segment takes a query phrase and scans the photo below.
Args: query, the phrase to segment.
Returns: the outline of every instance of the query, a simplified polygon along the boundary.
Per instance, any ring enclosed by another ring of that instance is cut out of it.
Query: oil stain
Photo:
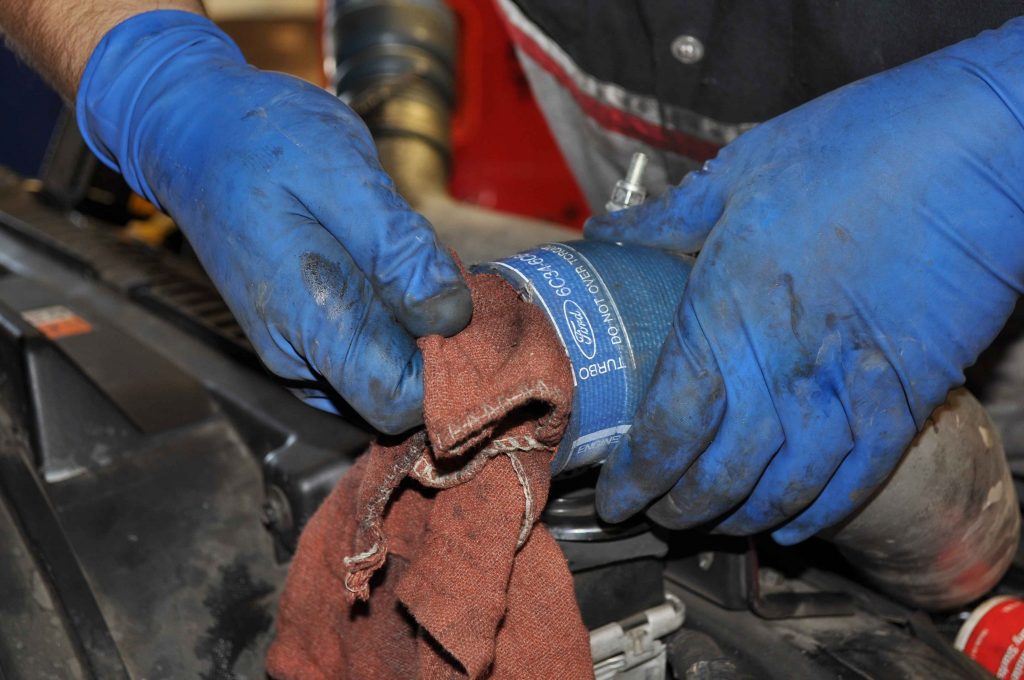
[[[304,286],[316,304],[326,310],[327,317],[332,320],[336,320],[355,305],[358,300],[345,300],[350,279],[340,265],[315,252],[302,253],[300,265]]]
[[[209,670],[200,676],[204,680],[234,680],[236,676],[233,669],[242,652],[253,645],[271,626],[272,620],[267,599],[274,589],[269,583],[253,580],[248,567],[243,560],[238,558],[231,564],[221,568],[221,581],[205,597],[203,603],[214,622],[196,644],[194,651],[199,659],[210,660]]]

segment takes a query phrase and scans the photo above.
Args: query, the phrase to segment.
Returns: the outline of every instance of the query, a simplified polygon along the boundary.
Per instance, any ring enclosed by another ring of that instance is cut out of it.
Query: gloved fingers
[[[584,232],[586,237],[604,241],[627,242],[694,253],[701,248],[705,239],[720,217],[724,209],[726,191],[725,180],[712,160],[704,169],[687,174],[680,184],[654,199],[635,207],[591,218],[585,223]]]
[[[394,319],[389,310],[379,301],[371,284],[336,240],[315,223],[295,224],[274,245],[279,266],[268,279],[267,288],[257,287],[253,307],[258,310],[270,341],[256,344],[267,366],[283,377],[296,379],[323,378],[364,420],[385,433],[399,433],[422,423],[422,359],[414,340]],[[322,399],[307,395],[306,402],[324,410],[338,412],[326,396]],[[308,366],[309,371],[278,371],[300,361]]]
[[[765,368],[768,357],[762,356],[752,340],[755,329],[745,318],[736,302],[748,299],[750,292],[730,279],[725,279],[719,274],[713,253],[705,253],[696,264],[684,295],[684,304],[691,304],[702,327],[708,330],[707,340],[722,374],[726,405],[720,427],[706,448],[695,458],[665,497],[651,508],[648,515],[657,522],[671,528],[687,528],[718,518],[746,498],[773,457],[784,443],[783,432],[766,383]]]
[[[878,353],[861,354],[856,360],[858,364],[850,373],[846,382],[851,427],[855,442],[854,446],[816,500],[794,519],[772,533],[776,542],[785,545],[798,543],[843,520],[863,504],[888,477],[901,458],[904,450],[917,430],[899,378],[885,357]]]
[[[722,378],[713,354],[690,305],[684,300],[677,315],[677,320],[662,349],[652,382],[640,406],[633,426],[604,464],[597,484],[597,511],[608,522],[620,522],[635,514],[667,491],[714,437],[725,406]]]
[[[712,442],[696,459],[670,491],[649,510],[648,515],[657,523],[672,529],[689,528],[719,517],[734,507],[750,494],[767,466],[783,445],[784,436],[758,363],[751,350],[737,344],[728,360],[722,360],[726,394],[726,407],[722,423]]]
[[[439,242],[432,226],[399,196],[392,181],[374,161],[367,163],[362,155],[348,167],[340,167],[323,179],[321,187],[308,198],[309,191],[303,192],[301,200],[317,219],[345,248],[354,262],[372,284],[377,295],[409,333],[417,337],[433,334],[454,335],[468,324],[472,311],[470,293],[451,255]]]
[[[260,318],[256,325],[245,322],[246,316],[235,311],[235,316],[241,320],[246,335],[252,343],[265,367],[277,377],[289,382],[309,383],[316,382],[317,374],[310,364],[292,345],[291,340],[282,333],[274,323],[267,323],[267,318]],[[271,287],[268,283],[261,282],[254,288],[258,300],[269,299]]]
[[[805,508],[818,496],[852,448],[854,443],[844,406],[830,385],[823,385],[815,377],[791,381],[787,394],[773,396],[785,436],[785,443],[769,464],[747,500],[716,527],[716,532],[734,535],[749,535],[776,526]]]
[[[412,337],[397,325],[390,311],[376,298],[375,289],[345,253],[340,253],[334,261],[316,255],[304,257],[302,276],[322,312],[318,317],[306,321],[312,332],[305,340],[305,355],[340,394],[365,420],[383,433],[398,434],[422,423],[422,357]]]

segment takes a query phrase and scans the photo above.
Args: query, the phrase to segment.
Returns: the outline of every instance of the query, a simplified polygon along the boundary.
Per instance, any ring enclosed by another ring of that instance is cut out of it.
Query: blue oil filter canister
[[[619,439],[629,430],[640,400],[652,376],[661,347],[670,329],[694,259],[688,256],[640,246],[581,240],[572,242],[544,244],[509,257],[475,266],[473,271],[498,274],[511,283],[526,300],[541,307],[556,330],[573,368],[574,394],[570,421],[552,465],[552,475],[601,463]]]

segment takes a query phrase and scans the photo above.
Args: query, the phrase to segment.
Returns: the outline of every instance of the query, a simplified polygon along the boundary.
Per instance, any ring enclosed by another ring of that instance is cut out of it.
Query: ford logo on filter
[[[577,303],[571,300],[564,300],[563,311],[571,337],[582,354],[589,360],[595,357],[597,349],[593,328],[587,316]]]

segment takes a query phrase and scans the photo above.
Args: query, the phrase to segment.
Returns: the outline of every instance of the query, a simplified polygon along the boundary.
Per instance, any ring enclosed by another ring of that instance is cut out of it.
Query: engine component
[[[668,581],[679,584],[726,609],[748,611],[765,620],[851,616],[855,611],[854,601],[847,593],[817,590],[811,591],[797,591],[762,587],[773,583],[775,572],[761,570],[754,541],[748,538],[717,536],[705,540],[705,550],[692,554],[674,554],[667,560],[665,575]]]
[[[681,601],[673,595],[668,595],[665,604],[645,610],[626,620],[610,623],[590,632],[590,642],[596,680],[664,680],[667,655],[665,642],[661,641],[684,625],[685,609]]]
[[[1017,497],[999,434],[984,408],[964,389],[952,391],[944,404],[935,410],[922,431],[914,439],[890,479],[862,509],[840,527],[829,532],[829,538],[878,588],[903,601],[928,610],[943,610],[968,603],[990,590],[1006,571],[1017,550],[1021,523]]]
[[[448,119],[454,99],[455,26],[451,13],[440,1],[380,0],[347,0],[333,4],[329,36],[335,62],[329,75],[340,97],[364,118],[375,137],[397,134],[418,137],[447,153],[449,142]]]
[[[377,144],[381,162],[404,198],[433,224],[441,240],[455,249],[464,260],[471,263],[499,257],[547,241],[563,241],[579,233],[544,221],[498,213],[454,200],[447,191],[450,144],[450,120],[454,95],[455,21],[442,0],[339,0],[329,4],[327,57],[336,93],[363,116]]]
[[[591,241],[576,241],[568,243],[552,243],[480,266],[481,271],[493,271],[510,281],[526,298],[544,309],[569,354],[574,373],[573,417],[551,467],[554,474],[599,463],[627,430],[649,380],[693,262],[691,258],[648,248]]]
[[[697,631],[682,629],[668,640],[668,653],[671,665],[674,670],[674,677],[683,680],[736,680],[739,676],[735,663],[726,657],[718,645],[707,635]]]
[[[617,182],[614,188],[610,199],[606,204],[605,208],[607,212],[613,212],[642,204],[646,198],[646,190],[642,184],[642,180],[648,161],[647,156],[640,151],[633,154],[625,177]]]
[[[283,571],[259,522],[263,483],[281,487],[289,506],[274,492],[265,520],[277,530],[298,531],[330,474],[340,473],[362,448],[367,436],[338,419],[304,406],[261,371],[251,352],[211,325],[226,322],[160,257],[149,251],[123,252],[124,245],[98,226],[63,214],[4,180],[0,171],[0,263],[6,328],[19,329],[18,310],[58,304],[81,314],[99,332],[116,328],[158,361],[161,356],[202,387],[179,392],[200,419],[168,430],[143,431],[110,451],[110,464],[93,459],[87,472],[53,483],[38,473],[46,446],[37,429],[0,421],[0,437],[18,439],[0,460],[0,552],[13,557],[0,566],[0,584],[10,616],[0,617],[0,673],[5,677],[41,677],[66,662],[70,677],[76,662],[101,678],[258,676]],[[775,552],[760,550],[762,594],[840,592],[854,596],[854,616],[765,619],[744,606],[724,606],[675,572],[666,580],[665,559],[672,570],[677,553],[691,556],[710,578],[744,566],[725,559],[714,537],[699,532],[667,533],[650,526],[593,527],[593,510],[581,501],[592,480],[576,476],[573,502],[559,505],[557,493],[544,519],[554,531],[555,517],[565,520],[556,534],[576,577],[581,611],[594,629],[663,604],[666,590],[686,604],[686,625],[666,642],[674,677],[806,678],[873,677],[984,678],[938,633],[891,599],[852,580],[832,560],[830,546],[817,541]],[[153,393],[162,373],[134,369],[107,351],[103,375],[88,368],[100,355],[64,354],[111,403],[130,405],[121,395]],[[61,354],[77,336],[54,340],[39,332],[29,344],[7,344],[0,370],[14,372],[48,343]],[[45,384],[30,381],[2,394],[1,411],[30,408],[48,398]],[[70,441],[77,422],[51,421],[52,441]],[[1019,597],[1020,570],[1015,567],[999,590]],[[206,398],[214,402],[214,414],[203,416]],[[89,421],[110,425],[98,412]],[[767,578],[784,572],[778,583]]]

